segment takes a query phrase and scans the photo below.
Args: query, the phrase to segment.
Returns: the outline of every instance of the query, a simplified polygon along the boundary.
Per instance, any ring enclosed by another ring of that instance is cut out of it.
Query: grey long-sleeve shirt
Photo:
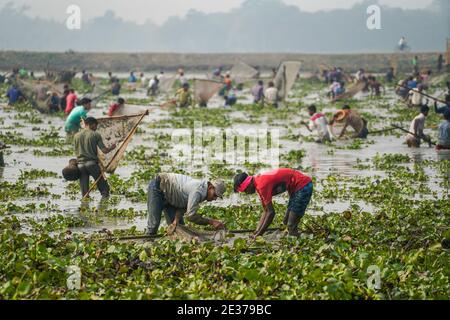
[[[211,219],[200,216],[197,212],[201,202],[205,201],[207,197],[208,181],[206,180],[197,180],[185,175],[170,173],[162,173],[159,175],[161,179],[160,188],[169,204],[178,209],[185,210],[185,215],[186,219],[194,223],[204,225],[209,223]]]

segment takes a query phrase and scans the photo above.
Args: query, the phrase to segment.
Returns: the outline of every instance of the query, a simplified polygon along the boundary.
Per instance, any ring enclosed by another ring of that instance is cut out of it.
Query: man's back
[[[194,192],[200,192],[202,197],[206,198],[207,186],[207,180],[197,180],[185,175],[172,173],[160,173],[161,182],[160,187],[164,194],[167,200],[173,207],[185,209],[187,207],[189,199],[189,195]]]
[[[101,149],[105,149],[101,135],[97,132],[89,129],[84,129],[75,135],[74,140],[75,150],[78,162],[83,163],[89,161],[98,161],[97,147]]]

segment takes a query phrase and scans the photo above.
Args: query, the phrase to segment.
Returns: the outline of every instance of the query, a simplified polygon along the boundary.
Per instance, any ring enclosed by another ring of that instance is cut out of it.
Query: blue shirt
[[[133,83],[137,82],[137,78],[133,75],[130,75],[129,79],[128,77],[128,82]]]
[[[417,81],[413,80],[411,80],[407,82],[407,87],[410,89],[416,88],[417,86]]]
[[[87,114],[87,110],[82,106],[76,106],[71,112],[66,120],[65,125],[65,130],[67,133],[71,133],[78,132],[81,128],[80,122],[82,118],[83,119],[86,118]]]
[[[13,87],[9,89],[6,95],[9,99],[9,104],[13,104],[17,102],[21,96],[23,96],[20,90],[16,88]]]

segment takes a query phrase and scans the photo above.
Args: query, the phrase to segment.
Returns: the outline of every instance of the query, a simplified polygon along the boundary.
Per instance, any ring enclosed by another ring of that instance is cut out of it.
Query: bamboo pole
[[[395,124],[390,124],[397,129],[401,130],[409,134],[410,134],[419,139],[422,139],[427,142],[431,147],[431,145],[436,146],[436,143],[435,143],[430,140],[426,140],[422,137],[420,137],[414,133],[410,132],[410,131],[403,128]]]
[[[445,105],[446,101],[436,98],[423,92],[418,91],[416,92],[424,96],[434,100],[438,102],[444,103]],[[401,87],[411,90],[413,89],[411,89],[405,85],[401,85],[397,84],[396,86],[399,87]]]

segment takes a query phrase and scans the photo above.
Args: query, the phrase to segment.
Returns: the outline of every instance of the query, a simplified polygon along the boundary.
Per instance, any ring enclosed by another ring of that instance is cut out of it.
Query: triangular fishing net
[[[233,66],[230,72],[236,83],[242,83],[246,81],[247,80],[254,78],[258,74],[258,70],[250,66],[244,62],[240,61],[233,65]]]
[[[285,100],[288,94],[292,88],[296,80],[299,71],[301,66],[301,62],[297,61],[285,61],[280,64],[274,80],[275,87],[278,89],[278,94],[281,100]]]
[[[351,98],[358,93],[363,90],[366,85],[365,81],[361,80],[351,85],[347,88],[346,87],[345,92],[337,96],[332,100],[335,101],[343,99],[347,99]]]
[[[110,117],[106,118],[97,118],[98,123],[97,132],[99,132],[103,139],[104,145],[109,146],[115,143],[117,148],[111,152],[105,155],[99,148],[98,150],[99,160],[102,171],[109,173],[113,173],[117,167],[120,160],[123,156],[128,145],[136,131],[138,125],[147,113],[147,112],[138,115]]]
[[[165,93],[169,92],[173,87],[174,84],[176,80],[176,76],[165,76],[161,79],[160,80],[158,86],[160,92]]]
[[[212,80],[194,79],[194,98],[196,102],[201,103],[206,103],[225,85],[221,82],[215,81]]]

